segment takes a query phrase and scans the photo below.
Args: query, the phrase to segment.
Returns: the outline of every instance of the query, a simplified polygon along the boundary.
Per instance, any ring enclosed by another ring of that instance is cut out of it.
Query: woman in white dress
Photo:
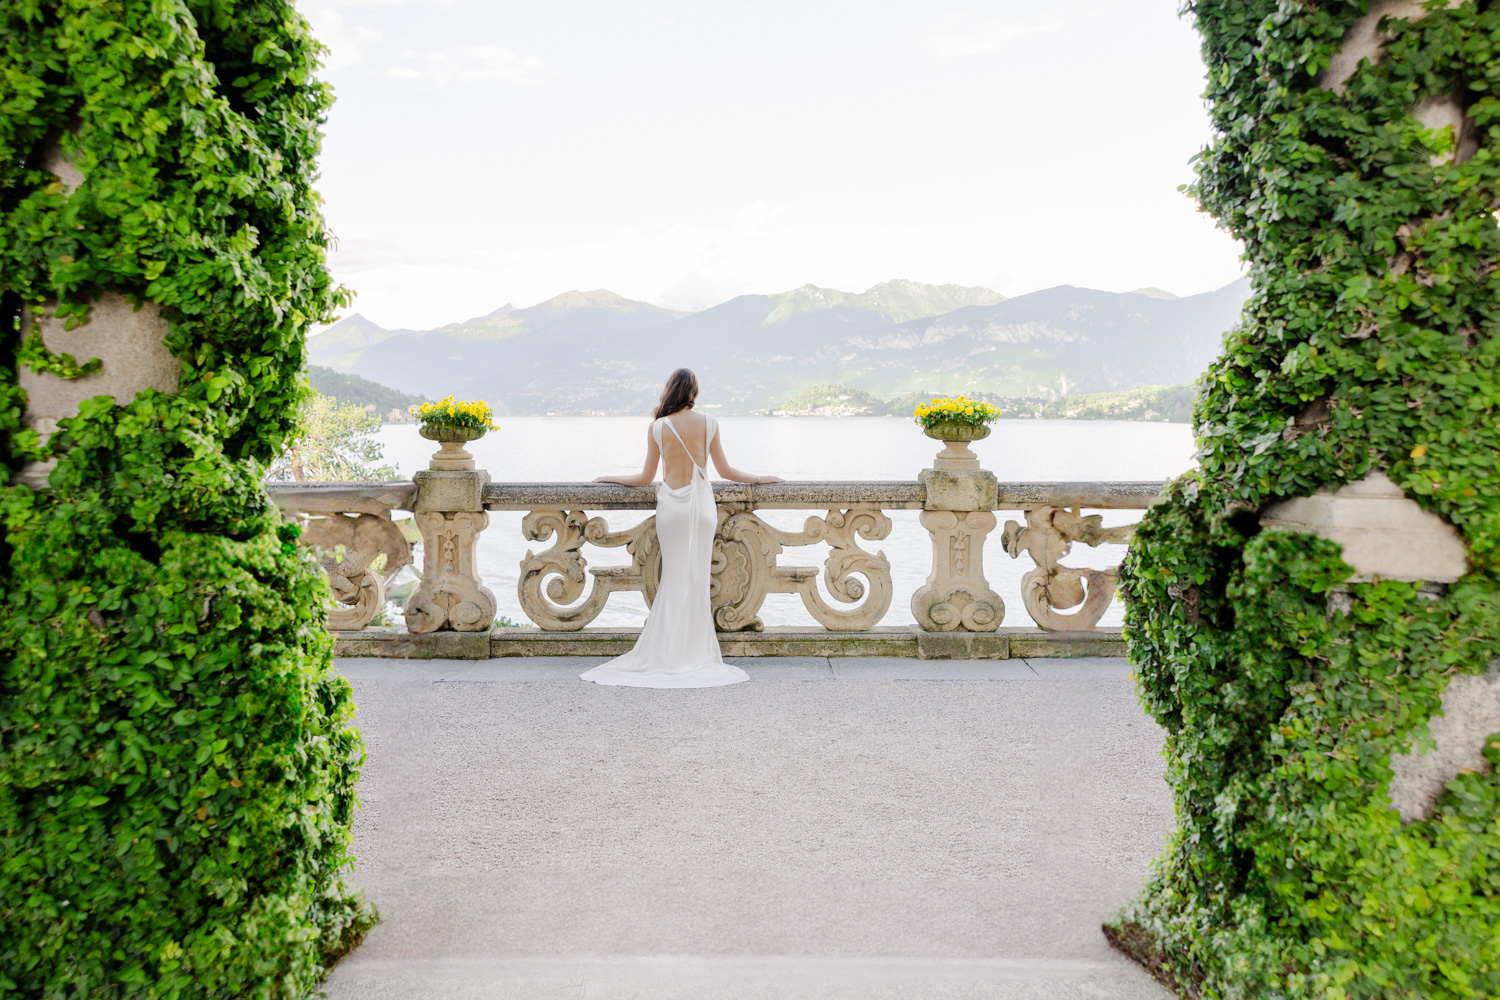
[[[713,540],[717,525],[716,507],[705,466],[710,455],[719,474],[732,481],[761,484],[781,482],[777,477],[752,475],[728,465],[713,417],[693,412],[699,385],[693,372],[685,368],[674,371],[667,381],[649,431],[645,467],[638,475],[601,477],[595,481],[643,487],[653,481],[660,461],[664,478],[657,491],[656,530],[661,558],[661,579],[643,631],[631,651],[581,674],[582,678],[599,684],[647,687],[711,687],[747,681],[745,671],[722,661],[712,616],[709,591]]]

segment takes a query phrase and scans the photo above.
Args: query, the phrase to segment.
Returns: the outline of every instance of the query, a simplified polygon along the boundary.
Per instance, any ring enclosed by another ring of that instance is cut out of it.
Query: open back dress
[[[663,688],[720,686],[749,680],[745,671],[722,661],[710,605],[710,578],[713,541],[717,525],[716,507],[707,474],[668,416],[653,421],[651,432],[659,450],[665,452],[664,428],[683,449],[694,466],[688,483],[674,489],[661,482],[657,490],[656,529],[661,559],[661,579],[641,635],[631,651],[581,674],[582,678],[599,684]],[[717,428],[715,418],[705,415],[704,463]]]

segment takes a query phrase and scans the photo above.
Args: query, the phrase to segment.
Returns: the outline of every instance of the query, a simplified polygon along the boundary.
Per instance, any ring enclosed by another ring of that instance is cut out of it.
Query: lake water
[[[1193,440],[1189,425],[1138,422],[1017,420],[998,422],[989,438],[972,444],[983,465],[1003,482],[1161,480],[1181,474],[1193,466]],[[727,459],[741,469],[796,480],[914,480],[942,445],[925,437],[911,421],[898,418],[726,417],[719,419]],[[600,475],[638,472],[643,465],[649,420],[639,417],[520,417],[500,420],[500,429],[466,446],[495,482],[588,481]],[[522,512],[492,512],[478,549],[481,576],[497,598],[498,614],[525,624],[517,595],[518,568],[528,549],[541,551],[553,542],[531,543],[521,535]],[[885,540],[860,545],[886,554],[892,567],[894,597],[882,625],[910,624],[910,597],[925,581],[931,566],[931,544],[914,511],[892,511],[893,530]],[[1020,598],[1020,577],[1033,566],[1028,556],[1011,560],[999,542],[1006,519],[1021,520],[1020,512],[999,512],[997,529],[989,536],[984,555],[987,578],[1006,604],[1005,625],[1027,627],[1032,624]],[[425,466],[436,445],[419,437],[414,425],[387,425],[380,431],[386,462],[396,465],[403,479]],[[641,594],[614,594],[592,626],[639,627],[647,611]],[[760,615],[766,625],[816,625],[797,595],[769,595]],[[1104,569],[1121,561],[1123,546],[1075,546],[1066,564]],[[798,530],[813,511],[773,510],[758,512],[765,521],[783,529]],[[826,545],[785,550],[780,564],[822,566]],[[620,565],[629,562],[625,550],[584,548],[589,565]],[[613,531],[639,523],[650,511],[603,512]],[[1103,511],[1106,524],[1133,523],[1140,511]],[[1099,624],[1120,625],[1121,605],[1116,599]]]

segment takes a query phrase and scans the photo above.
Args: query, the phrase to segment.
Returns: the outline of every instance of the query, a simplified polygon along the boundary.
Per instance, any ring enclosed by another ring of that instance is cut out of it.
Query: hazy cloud
[[[1239,247],[1176,189],[1192,177],[1189,159],[1212,134],[1202,104],[1200,41],[1172,4],[1112,4],[1097,0],[936,0],[922,6],[768,0],[758,7],[604,0],[519,4],[425,0],[297,0],[333,53],[327,78],[338,92],[319,163],[329,225],[345,239],[329,260],[336,277],[362,292],[357,309],[383,325],[423,328],[488,312],[507,300],[530,305],[570,288],[605,289],[678,307],[703,307],[744,292],[774,293],[809,283],[855,291],[894,277],[937,283],[986,284],[1010,295],[1062,283],[1121,291],[1153,284],[1184,294],[1225,285],[1239,273]]]
[[[384,72],[386,76],[398,79],[423,80],[445,83],[455,80],[470,81],[496,80],[524,86],[533,86],[540,82],[541,60],[534,56],[521,56],[509,49],[494,45],[455,47],[431,51],[406,50],[401,53],[402,65],[393,66]]]
[[[768,225],[780,222],[786,215],[789,206],[783,204],[772,207],[761,199],[741,207],[735,218],[734,229],[742,231],[758,229]]]
[[[383,40],[383,33],[373,26],[349,23],[343,12],[329,3],[305,4],[301,10],[312,26],[316,37],[328,48],[329,52],[325,59],[325,66],[329,69],[337,69],[357,65],[364,62],[370,48]]]
[[[928,37],[928,45],[943,59],[995,52],[1022,39],[1055,31],[1065,26],[1069,21],[1061,17],[1034,16],[1029,18],[1006,17],[982,19],[966,14],[945,16],[935,24]]]

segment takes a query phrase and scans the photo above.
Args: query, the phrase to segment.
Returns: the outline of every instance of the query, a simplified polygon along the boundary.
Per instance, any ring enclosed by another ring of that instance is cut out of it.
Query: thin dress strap
[[[706,477],[706,473],[693,457],[691,453],[679,433],[676,429],[669,417],[664,417],[663,420],[668,428],[677,439],[694,466],[695,470]]]

